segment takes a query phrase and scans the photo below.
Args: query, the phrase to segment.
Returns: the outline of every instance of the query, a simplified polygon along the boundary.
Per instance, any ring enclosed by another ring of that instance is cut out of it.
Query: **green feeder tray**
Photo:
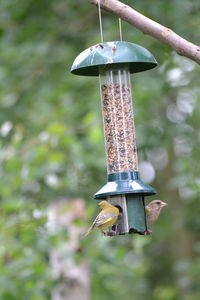
[[[142,181],[139,176],[139,172],[133,171],[135,172],[125,172],[109,174],[108,177],[108,181],[94,196],[95,199],[105,199],[109,196],[117,195],[122,194],[139,194],[145,196],[156,194],[156,190]]]
[[[144,234],[147,230],[145,211],[145,206],[144,197],[156,194],[156,190],[142,181],[139,176],[139,172],[126,172],[110,174],[108,176],[108,181],[94,196],[95,199],[106,199],[112,204],[116,206],[120,209],[120,217],[112,230],[117,234],[134,233]]]

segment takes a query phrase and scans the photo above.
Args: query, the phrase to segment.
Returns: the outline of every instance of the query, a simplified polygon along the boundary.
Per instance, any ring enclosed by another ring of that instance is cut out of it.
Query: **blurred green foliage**
[[[97,20],[98,13],[96,8],[87,1],[65,1],[1,0],[0,5],[0,180],[0,299],[11,300],[19,299],[42,300],[49,299],[54,285],[48,259],[48,251],[59,237],[59,233],[53,237],[49,236],[46,225],[46,209],[51,202],[62,196],[75,197],[84,197],[87,202],[89,221],[95,214],[92,196],[106,181],[106,166],[98,78],[76,77],[70,74],[71,65],[76,55],[87,47],[99,42],[100,38]],[[93,235],[81,244],[84,253],[89,259],[91,270],[91,300],[105,299],[147,300],[198,300],[200,293],[200,204],[199,200],[200,188],[200,105],[199,66],[187,59],[177,55],[166,46],[143,34],[123,22],[124,39],[147,47],[158,60],[159,66],[154,70],[140,74],[134,75],[132,79],[138,152],[140,161],[150,161],[157,175],[151,184],[157,188],[158,196],[168,203],[168,207],[153,229],[153,237],[132,236],[108,239]],[[198,0],[152,1],[130,1],[126,3],[158,22],[171,28],[179,34],[195,43],[199,43],[200,19],[200,5]],[[103,12],[103,28],[105,41],[119,39],[117,18]]]

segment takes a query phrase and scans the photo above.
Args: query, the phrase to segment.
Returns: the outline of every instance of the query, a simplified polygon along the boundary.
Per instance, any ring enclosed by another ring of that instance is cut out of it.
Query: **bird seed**
[[[104,131],[106,143],[107,158],[107,162],[108,174],[119,172],[136,171],[138,170],[137,154],[133,112],[132,97],[130,87],[124,84],[121,85],[117,83],[113,84],[101,84],[102,103],[104,122]]]

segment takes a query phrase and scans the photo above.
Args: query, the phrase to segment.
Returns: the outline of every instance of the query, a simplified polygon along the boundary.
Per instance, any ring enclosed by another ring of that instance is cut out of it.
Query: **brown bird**
[[[168,204],[160,200],[153,200],[145,207],[146,213],[146,215],[147,227],[152,225],[158,218],[163,207],[164,207]],[[147,235],[151,235],[152,233],[152,231],[148,229],[146,233]]]
[[[101,210],[101,211],[98,215],[94,221],[92,225],[85,234],[82,238],[86,237],[92,231],[96,229],[97,228],[99,228],[104,235],[106,235],[106,229],[107,229],[113,225],[114,225],[117,220],[119,213],[119,209],[108,202],[104,200],[97,204],[100,206]]]

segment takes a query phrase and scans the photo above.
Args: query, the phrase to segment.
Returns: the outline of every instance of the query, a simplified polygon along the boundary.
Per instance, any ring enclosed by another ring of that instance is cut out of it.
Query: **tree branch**
[[[200,64],[200,47],[188,41],[180,36],[170,29],[152,20],[141,14],[127,5],[119,1],[115,0],[101,0],[100,4],[102,8],[110,12],[124,20],[132,25],[144,33],[149,35],[166,44],[176,51],[179,55],[184,56]],[[99,0],[90,0],[92,4],[97,5]]]

